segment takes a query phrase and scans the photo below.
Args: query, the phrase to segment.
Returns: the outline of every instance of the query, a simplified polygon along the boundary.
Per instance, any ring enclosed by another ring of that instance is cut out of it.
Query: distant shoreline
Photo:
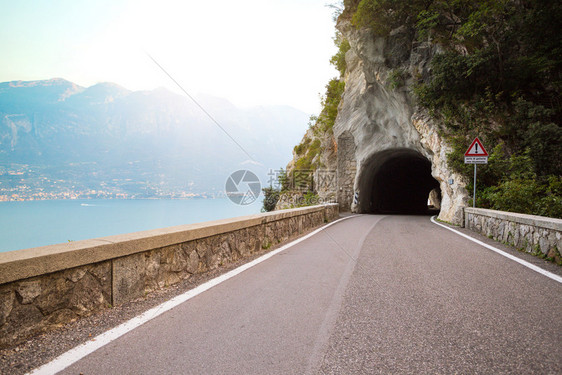
[[[220,199],[224,199],[228,196],[224,195],[222,196],[214,196],[216,197],[208,196],[179,197],[113,197],[88,197],[72,198],[36,199],[18,199],[0,200],[0,204],[10,202],[20,202],[43,201],[69,201],[92,200],[189,200]]]

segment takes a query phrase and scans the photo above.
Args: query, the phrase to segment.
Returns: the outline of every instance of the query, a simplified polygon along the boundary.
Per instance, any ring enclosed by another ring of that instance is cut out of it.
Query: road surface
[[[404,216],[360,215],[341,221],[271,258],[176,307],[128,333],[68,367],[62,374],[306,374],[521,373],[562,373],[562,284],[484,248],[430,222],[429,216]]]

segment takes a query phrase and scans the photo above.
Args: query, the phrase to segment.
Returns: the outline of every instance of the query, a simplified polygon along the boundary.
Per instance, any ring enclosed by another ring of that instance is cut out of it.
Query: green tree
[[[264,194],[264,198],[263,203],[262,212],[269,212],[274,210],[279,199],[280,195],[280,191],[271,187],[267,187],[262,189],[262,191]]]

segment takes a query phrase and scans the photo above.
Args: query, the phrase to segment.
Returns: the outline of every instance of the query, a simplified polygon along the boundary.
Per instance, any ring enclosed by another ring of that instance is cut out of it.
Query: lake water
[[[226,198],[218,199],[158,200],[63,200],[12,202],[0,202],[0,252],[15,250],[106,236],[167,227],[260,213],[262,203],[258,201],[246,206],[236,205]]]

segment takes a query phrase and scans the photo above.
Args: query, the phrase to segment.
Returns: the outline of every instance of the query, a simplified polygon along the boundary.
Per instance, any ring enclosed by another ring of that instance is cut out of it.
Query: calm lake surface
[[[12,202],[0,202],[0,252],[9,251],[93,238],[139,231],[241,216],[259,213],[262,205],[261,200],[245,206],[236,205],[226,198],[220,199],[156,200],[63,200]]]

